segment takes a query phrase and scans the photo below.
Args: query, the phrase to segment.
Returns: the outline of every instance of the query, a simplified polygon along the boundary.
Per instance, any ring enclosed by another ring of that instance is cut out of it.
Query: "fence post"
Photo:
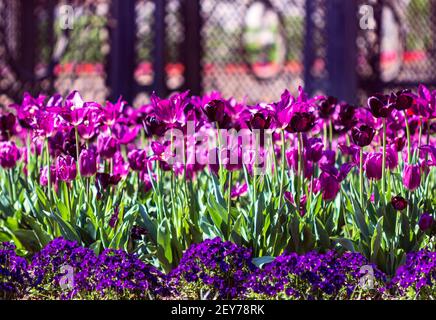
[[[184,88],[189,89],[191,94],[200,95],[202,90],[202,69],[201,60],[202,56],[201,35],[201,26],[202,24],[200,11],[201,9],[199,0],[187,0],[183,2],[183,12],[185,31],[185,38],[183,44],[183,48],[180,48],[182,51],[184,67]]]
[[[329,77],[327,93],[337,97],[350,103],[357,103],[357,43],[356,45],[358,22],[358,6],[356,0],[327,0],[327,34],[328,38],[327,45],[327,68]]]
[[[35,69],[36,55],[37,45],[36,47],[37,35],[37,30],[35,27],[35,11],[36,5],[34,0],[21,0],[19,8],[19,21],[20,31],[18,43],[19,61],[20,70],[24,70],[25,82],[33,79]],[[28,90],[32,90],[29,87]]]
[[[314,0],[306,0],[305,27],[304,52],[304,58],[303,56],[304,64],[304,83],[305,91],[310,95],[314,94],[315,86],[315,78],[312,74],[312,68],[314,63],[315,57],[315,53],[314,36],[315,28],[312,16],[313,11],[317,8]]]
[[[166,4],[166,0],[155,0],[154,19],[154,27],[153,52],[152,56],[153,60],[153,81],[152,90],[156,92],[157,95],[161,97],[165,97],[167,93],[165,64],[166,65],[165,39],[166,29],[165,22]]]
[[[134,79],[135,61],[135,44],[136,32],[135,9],[135,0],[113,0],[111,3],[111,16],[113,24],[110,29],[110,44],[111,48],[107,68],[107,81],[110,91],[110,100],[116,100],[121,95],[127,102],[132,103],[136,92],[136,83]]]

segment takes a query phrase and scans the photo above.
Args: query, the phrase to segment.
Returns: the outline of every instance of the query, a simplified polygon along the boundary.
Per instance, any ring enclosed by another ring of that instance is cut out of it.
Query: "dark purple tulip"
[[[395,210],[401,211],[405,209],[407,207],[408,203],[408,201],[404,198],[399,195],[398,195],[391,198],[391,203]]]
[[[131,237],[133,240],[137,240],[137,241],[142,239],[142,235],[143,236],[147,235],[148,232],[147,231],[145,228],[136,225],[134,226],[133,227],[131,233]]]
[[[320,100],[318,108],[319,113],[319,117],[324,119],[328,119],[331,117],[335,110],[336,106],[338,102],[337,98],[330,96]]]
[[[293,133],[298,132],[306,132],[313,128],[315,124],[315,117],[313,113],[311,112],[295,112],[292,116],[289,124],[286,128],[286,130]]]
[[[15,166],[21,155],[20,151],[13,141],[3,141],[5,142],[0,142],[0,164],[2,168],[9,169],[15,167]]]
[[[161,121],[155,116],[147,116],[143,124],[145,132],[146,132],[147,136],[151,137],[153,135],[162,136],[165,132],[167,128],[166,127],[165,123]]]
[[[247,124],[248,125],[250,129],[258,129],[260,130],[267,129],[269,128],[271,123],[271,119],[269,116],[265,116],[263,113],[259,112],[258,112],[254,114],[253,114]]]
[[[203,108],[203,111],[207,117],[210,122],[218,122],[218,123],[222,122],[224,118],[225,106],[225,102],[222,100],[212,100],[206,104]]]
[[[402,136],[403,137],[397,137],[393,140],[392,144],[395,150],[395,151],[400,152],[402,151],[406,143],[406,137]]]
[[[111,136],[103,135],[99,135],[97,142],[97,151],[100,156],[105,159],[108,159],[113,157],[118,148],[118,143],[115,138]]]
[[[62,181],[69,182],[74,180],[77,174],[76,163],[73,157],[66,155],[68,156],[60,156],[57,158],[56,165],[56,173],[57,179]]]
[[[10,132],[13,130],[16,122],[16,118],[14,114],[10,113],[6,114],[4,114],[0,115],[0,131],[3,132],[5,131]]]
[[[142,150],[137,149],[130,151],[128,154],[128,161],[131,169],[135,171],[141,171],[145,169],[148,161],[147,158],[147,154],[145,150]]]
[[[360,127],[356,127],[352,128],[352,134],[351,134],[353,142],[360,147],[364,147],[370,145],[373,139],[375,134],[375,130],[372,128],[366,125],[361,125]]]
[[[110,175],[112,174],[98,172],[96,175],[96,185],[100,191],[105,190],[110,186],[113,186],[118,184],[121,179],[121,175]]]
[[[356,124],[357,120],[355,116],[356,110],[357,109],[353,106],[348,104],[342,103],[341,102],[339,112],[337,120],[335,122],[335,130],[339,132],[343,132],[347,131],[352,128]]]
[[[94,175],[97,171],[97,158],[95,152],[91,149],[83,149],[80,154],[79,159],[79,167],[81,175],[85,177],[89,177]]]
[[[392,110],[392,105],[389,101],[393,99],[383,95],[374,95],[369,98],[367,102],[369,108],[373,116],[377,118],[387,118],[390,114]]]
[[[380,180],[382,176],[382,154],[379,152],[368,153],[364,166],[364,168],[366,172],[368,179],[371,179]]]
[[[434,218],[428,213],[423,213],[420,217],[418,224],[420,229],[423,231],[425,231],[429,230],[432,226],[434,222]]]
[[[402,180],[404,185],[408,190],[413,191],[419,187],[421,182],[421,177],[420,166],[417,164],[414,165],[406,164],[404,169],[403,174]]]
[[[313,162],[317,162],[322,158],[323,154],[323,148],[324,146],[321,138],[311,138],[307,140],[305,144],[305,151],[306,159]]]
[[[409,90],[405,89],[406,90],[397,91],[394,105],[395,109],[400,110],[406,110],[412,107],[413,103],[414,103],[414,99],[412,95]]]

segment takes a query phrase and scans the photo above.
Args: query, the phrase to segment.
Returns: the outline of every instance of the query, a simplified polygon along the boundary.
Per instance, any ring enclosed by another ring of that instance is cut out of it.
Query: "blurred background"
[[[188,89],[195,95],[215,90],[221,91],[224,97],[234,97],[251,103],[262,100],[275,102],[286,87],[294,93],[301,84],[312,94],[323,92],[354,103],[361,103],[367,94],[416,86],[420,83],[435,87],[436,80],[436,0],[176,0],[97,0],[93,1],[19,0],[0,0],[0,104],[4,105],[21,100],[23,92],[51,94],[57,92],[65,94],[76,88],[87,99],[101,102],[121,96],[135,106],[147,102],[152,91],[166,97],[173,92]]]

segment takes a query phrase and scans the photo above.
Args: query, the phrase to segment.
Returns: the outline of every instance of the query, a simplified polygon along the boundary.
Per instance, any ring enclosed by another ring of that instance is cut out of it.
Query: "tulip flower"
[[[327,165],[319,165],[322,172],[319,179],[320,187],[322,195],[323,200],[328,201],[335,200],[336,196],[340,189],[340,184],[346,177],[350,171],[356,164],[349,162],[351,163],[345,163],[340,167],[339,172],[335,167]]]
[[[369,179],[380,180],[382,177],[382,154],[379,152],[372,152],[374,153],[369,153],[366,158],[366,160],[364,164],[364,169],[368,178]]]
[[[421,177],[420,166],[417,164],[414,165],[406,164],[404,168],[402,179],[404,185],[408,190],[413,191],[417,189],[420,185],[421,181]]]
[[[0,142],[0,166],[6,169],[10,169],[16,166],[16,164],[19,159],[21,155],[20,151],[13,141],[3,141],[5,142]]]
[[[423,213],[420,217],[418,224],[420,229],[425,232],[431,228],[434,222],[434,218],[428,213]]]
[[[91,149],[83,149],[80,154],[79,159],[79,164],[80,174],[85,177],[89,177],[94,175],[97,171],[97,158],[95,152]]]
[[[329,119],[333,114],[338,103],[338,102],[337,98],[330,96],[328,97],[324,97],[319,101],[318,106],[318,113],[320,118],[325,119]]]
[[[99,135],[97,142],[97,151],[100,156],[105,159],[108,159],[113,157],[118,148],[118,144],[116,140],[116,139],[111,136],[103,135]]]
[[[69,156],[60,156],[57,158],[56,165],[56,175],[57,179],[61,181],[70,182],[74,180],[77,174],[76,163],[73,157]]]
[[[391,203],[395,210],[400,211],[404,210],[407,206],[408,205],[408,201],[404,198],[399,195],[398,195],[391,198]]]
[[[384,95],[377,94],[377,95],[372,96],[368,99],[367,103],[370,110],[372,114],[375,118],[387,118],[390,114],[393,108],[393,105],[394,101],[392,101],[392,96],[390,99],[388,96]]]
[[[374,129],[366,125],[362,125],[359,127],[354,127],[352,130],[352,134],[351,134],[353,142],[360,147],[364,147],[370,145],[374,137],[375,133]]]
[[[185,105],[188,103],[187,94],[188,96],[188,91],[172,95],[169,99],[162,99],[158,98],[155,94],[152,94],[151,99],[155,116],[160,120],[165,123],[170,127],[174,127],[178,124],[185,122],[184,109]]]
[[[204,112],[208,120],[212,123],[216,122],[220,123],[224,120],[225,102],[222,100],[213,100],[209,102],[203,107],[203,112]]]

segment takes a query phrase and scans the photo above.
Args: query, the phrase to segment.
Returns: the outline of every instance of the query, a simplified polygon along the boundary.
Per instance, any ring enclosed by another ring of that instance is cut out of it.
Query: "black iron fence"
[[[67,1],[45,0],[0,0],[0,102],[19,100],[23,92],[39,93],[66,92],[74,88],[84,93],[85,97],[100,100],[122,96],[131,103],[138,104],[145,102],[152,90],[163,96],[175,91],[189,89],[195,94],[216,90],[221,91],[224,96],[252,101],[277,99],[284,87],[294,89],[303,84],[311,93],[322,91],[356,103],[359,97],[371,92],[421,84],[436,85],[436,0],[153,0],[83,0]]]

